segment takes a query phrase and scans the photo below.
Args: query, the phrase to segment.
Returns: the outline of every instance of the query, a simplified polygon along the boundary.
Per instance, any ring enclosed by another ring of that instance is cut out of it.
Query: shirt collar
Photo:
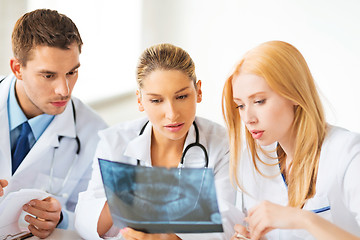
[[[15,91],[15,82],[18,80],[14,77],[11,84],[9,92],[8,103],[8,111],[9,125],[10,131],[11,131],[16,128],[24,122],[28,120],[27,118],[20,107],[16,98]],[[29,120],[28,122],[31,128],[33,134],[36,140],[40,139],[39,138],[51,122],[55,116],[46,114],[42,114],[40,115],[35,117]]]
[[[16,128],[24,122],[28,120],[27,119],[25,115],[21,109],[17,101],[15,94],[15,85],[16,79],[15,76],[11,83],[9,92],[8,103],[8,114],[10,131],[11,131]]]

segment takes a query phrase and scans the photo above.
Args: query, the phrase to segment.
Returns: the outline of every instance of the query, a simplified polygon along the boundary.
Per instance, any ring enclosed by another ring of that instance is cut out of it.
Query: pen
[[[24,231],[25,232],[21,232],[16,234],[9,234],[3,239],[6,240],[21,240],[26,239],[33,236],[34,235],[30,232]]]

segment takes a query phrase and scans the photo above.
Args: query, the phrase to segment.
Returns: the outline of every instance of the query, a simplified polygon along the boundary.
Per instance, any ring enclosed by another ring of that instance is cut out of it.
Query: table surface
[[[75,230],[71,230],[55,229],[54,232],[48,237],[44,239],[55,240],[78,240],[82,239],[77,233]],[[36,240],[40,238],[34,236],[30,238],[27,239],[30,240]]]

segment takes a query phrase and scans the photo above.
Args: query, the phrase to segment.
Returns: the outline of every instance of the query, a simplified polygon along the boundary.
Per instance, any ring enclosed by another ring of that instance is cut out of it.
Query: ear
[[[11,58],[10,61],[10,67],[12,71],[16,77],[17,79],[22,80],[22,68],[21,64],[18,59],[14,58]]]
[[[137,99],[138,107],[139,111],[142,112],[144,111],[144,108],[142,104],[141,93],[139,90],[136,90]]]
[[[201,80],[198,80],[196,84],[197,88],[197,103],[200,103],[202,100],[202,95],[201,84]]]

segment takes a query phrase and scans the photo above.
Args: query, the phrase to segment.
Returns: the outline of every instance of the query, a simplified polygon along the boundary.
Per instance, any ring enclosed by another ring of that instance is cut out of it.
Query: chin
[[[63,113],[66,107],[61,107],[63,108],[59,108],[48,110],[49,111],[44,111],[45,114],[52,115],[57,115]]]
[[[186,136],[186,134],[179,133],[175,133],[175,134],[168,135],[168,138],[174,141],[177,141],[185,138]]]
[[[273,144],[277,142],[275,141],[269,141],[261,140],[257,140],[257,143],[260,145],[265,147],[273,145]]]

